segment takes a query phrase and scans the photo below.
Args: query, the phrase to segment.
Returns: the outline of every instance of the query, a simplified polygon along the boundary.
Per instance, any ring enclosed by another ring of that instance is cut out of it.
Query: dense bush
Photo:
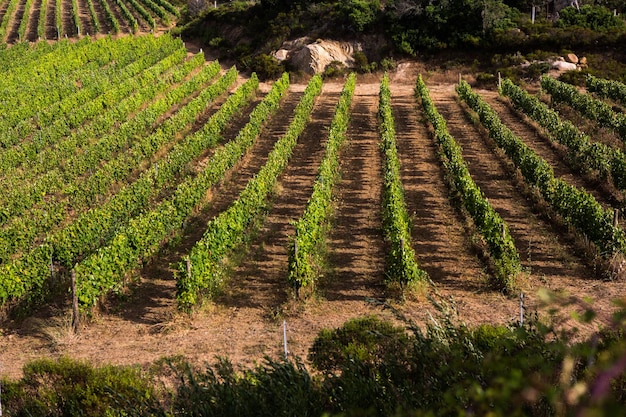
[[[599,6],[583,5],[578,9],[572,6],[566,7],[560,11],[560,17],[556,24],[561,28],[575,27],[573,26],[590,29],[596,31],[605,31],[624,28],[624,20],[620,17],[614,16],[611,11],[603,7]]]
[[[163,410],[157,400],[156,392],[151,381],[144,377],[138,368],[109,366],[97,368],[86,363],[72,360],[68,358],[62,358],[58,360],[44,359],[31,362],[24,367],[22,379],[17,382],[3,382],[2,387],[2,405],[9,416],[146,416],[163,414]]]
[[[264,54],[260,54],[255,56],[252,60],[250,65],[250,69],[257,74],[261,81],[272,80],[277,80],[284,71],[284,65],[275,58],[269,55]]]

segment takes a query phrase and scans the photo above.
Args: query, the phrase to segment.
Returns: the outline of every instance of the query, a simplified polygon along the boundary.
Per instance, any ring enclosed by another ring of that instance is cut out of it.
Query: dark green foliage
[[[284,71],[284,66],[275,58],[269,55],[261,54],[254,57],[251,62],[250,67],[258,76],[260,80],[264,81],[269,80],[274,80],[280,77],[280,76]]]
[[[7,414],[13,416],[146,416],[164,414],[159,403],[151,381],[147,380],[138,368],[110,366],[99,368],[67,358],[56,360],[46,359],[36,360],[25,365],[23,378],[19,382],[3,383],[2,401]]]
[[[401,354],[406,355],[410,347],[410,340],[404,329],[393,326],[390,322],[385,322],[374,316],[367,316],[362,318],[355,319],[348,322],[341,328],[333,330],[325,329],[320,332],[311,349],[309,359],[317,369],[329,375],[334,375],[341,369],[347,367],[349,362],[359,361],[370,366],[379,366]]]
[[[312,380],[311,376],[300,362],[266,360],[264,364],[252,370],[237,372],[228,360],[220,359],[214,367],[209,367],[203,372],[197,372],[187,367],[180,376],[181,382],[173,407],[176,415],[200,416],[254,416],[259,417],[292,416],[296,417],[317,416],[322,414],[320,394]]]
[[[558,26],[563,28],[576,27],[591,29],[595,31],[606,31],[624,28],[624,20],[620,17],[614,16],[612,12],[604,7],[598,6],[582,5],[579,10],[572,6],[567,7],[560,11],[560,17],[557,23]]]
[[[541,77],[541,75],[545,74],[551,69],[551,65],[546,62],[536,62],[529,65],[526,71],[527,77],[532,79],[537,80]]]
[[[381,9],[381,5],[379,0],[341,0],[338,4],[340,12],[353,30],[357,32],[362,32],[379,18]]]

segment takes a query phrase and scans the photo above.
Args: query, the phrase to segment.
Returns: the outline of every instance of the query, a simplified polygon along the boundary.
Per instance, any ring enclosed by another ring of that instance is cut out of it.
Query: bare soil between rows
[[[457,319],[472,325],[484,323],[514,323],[520,315],[518,297],[507,297],[488,288],[489,270],[478,254],[464,214],[451,202],[433,135],[413,94],[415,73],[408,72],[392,76],[392,100],[407,203],[413,223],[413,242],[420,265],[429,273],[436,289],[401,301],[391,298],[385,287],[384,267],[386,246],[381,230],[382,156],[380,152],[377,117],[379,77],[358,78],[346,143],[341,153],[342,174],[336,189],[334,220],[328,236],[328,262],[316,296],[304,301],[295,301],[286,281],[286,246],[295,221],[304,210],[322,156],[330,122],[342,85],[336,81],[327,82],[313,112],[311,120],[279,182],[265,218],[247,244],[244,252],[236,256],[237,264],[224,294],[188,315],[177,312],[175,302],[175,280],[172,266],[200,237],[207,221],[228,207],[265,160],[274,142],[285,132],[304,85],[293,85],[277,115],[269,121],[257,143],[221,184],[207,194],[207,205],[190,220],[181,238],[138,274],[139,282],[125,295],[113,300],[89,322],[82,325],[78,335],[72,334],[68,304],[42,309],[28,318],[4,322],[0,328],[0,376],[19,377],[23,364],[36,358],[67,356],[100,364],[138,364],[145,367],[165,356],[182,355],[198,366],[224,355],[242,367],[261,362],[265,356],[281,357],[284,351],[283,332],[286,328],[289,354],[305,359],[320,329],[339,327],[348,319],[371,313],[395,321],[393,314],[371,301],[386,302],[422,326],[438,314],[427,294],[457,310]],[[458,100],[451,82],[433,76],[427,80],[434,102],[448,121],[449,132],[460,142],[474,179],[510,227],[526,268],[519,283],[525,294],[526,315],[536,310],[546,318],[548,309],[537,294],[544,288],[562,292],[572,303],[553,319],[569,330],[576,325],[568,314],[585,307],[584,297],[592,298],[599,322],[581,327],[585,335],[610,319],[612,300],[622,296],[624,283],[597,280],[589,265],[578,255],[569,235],[540,213],[480,127],[475,126]],[[233,138],[238,130],[233,127],[223,135],[225,139]],[[523,120],[511,122],[521,129]]]

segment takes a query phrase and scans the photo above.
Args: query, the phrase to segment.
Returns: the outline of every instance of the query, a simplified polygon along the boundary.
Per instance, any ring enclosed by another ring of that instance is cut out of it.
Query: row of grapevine
[[[502,148],[521,172],[527,183],[537,189],[545,200],[555,212],[561,216],[566,223],[581,233],[587,236],[589,240],[595,244],[602,255],[607,257],[626,250],[626,235],[622,229],[613,225],[613,212],[602,208],[592,195],[571,185],[559,178],[555,177],[552,169],[549,164],[528,147],[524,142],[513,134],[500,120],[496,112],[476,94],[466,82],[462,81],[456,88],[459,95],[478,115],[483,125],[489,130],[491,138]]]
[[[112,72],[107,70],[89,77],[95,82],[89,82],[78,92],[47,108],[37,112],[36,118],[23,120],[0,135],[0,140],[5,147],[17,146],[0,153],[0,175],[26,162],[35,160],[39,152],[71,133],[73,129],[82,127],[91,119],[103,119],[108,114],[119,113],[119,102],[151,86],[168,70],[184,60],[186,56],[185,48],[175,45],[163,45],[162,47],[146,54],[141,58]],[[102,131],[109,131],[112,126],[105,126]]]
[[[156,23],[154,19],[150,13],[140,4],[135,0],[127,0],[130,4],[139,14],[148,24],[152,29],[156,28]]]
[[[82,84],[91,85],[90,81],[96,73],[106,66],[105,71],[113,76],[116,68],[122,68],[136,60],[139,53],[175,42],[169,36],[162,40],[153,37],[143,36],[131,41],[116,42],[107,38],[95,41],[77,42],[75,47],[63,48],[55,53],[43,62],[39,62],[24,69],[23,73],[31,76],[25,80],[23,75],[15,75],[23,71],[11,72],[8,76],[0,81],[0,99],[7,108],[0,118],[1,131],[12,128],[22,120],[31,118],[48,107],[60,105],[63,100],[79,92]]]
[[[92,209],[80,216],[70,225],[52,239],[55,247],[55,259],[69,267],[75,259],[86,255],[100,246],[102,241],[109,238],[116,228],[128,221],[130,217],[142,210],[151,198],[155,198],[161,189],[166,185],[191,161],[197,157],[209,146],[214,146],[213,138],[208,132],[220,132],[240,108],[249,102],[258,87],[258,79],[252,78],[231,96],[196,134],[188,136],[181,142],[175,145],[160,163],[143,172],[137,180],[128,186],[123,186],[111,200],[99,207]]]
[[[233,82],[237,72],[231,70],[221,80],[205,90],[196,101],[196,106],[182,109],[164,124],[158,131],[139,140],[129,151],[104,164],[89,177],[78,176],[87,170],[85,160],[91,156],[91,165],[94,169],[104,161],[110,159],[109,152],[123,144],[128,144],[137,139],[142,130],[148,130],[164,112],[204,86],[219,70],[219,65],[215,63],[205,67],[200,73],[139,113],[132,119],[122,125],[119,130],[104,136],[98,142],[102,152],[88,152],[78,154],[73,160],[83,160],[83,169],[72,174],[69,170],[62,172],[54,170],[43,178],[57,179],[48,183],[54,184],[66,198],[51,198],[27,211],[21,216],[15,216],[0,233],[0,260],[3,253],[10,254],[30,244],[37,235],[50,229],[61,221],[69,210],[78,211],[93,205],[96,196],[102,196],[115,181],[122,180],[132,172],[133,168],[153,154],[161,145],[174,137],[180,127],[186,125],[218,95],[222,94]],[[33,200],[37,199],[41,187],[35,187],[35,192],[29,190]]]
[[[38,39],[45,39],[46,23],[46,13],[48,5],[48,0],[41,0],[40,5],[40,10],[38,18],[37,31],[37,35]],[[42,43],[44,42],[39,42]]]
[[[20,40],[24,39],[28,23],[29,23],[28,19],[26,17],[29,13],[31,9],[33,2],[33,0],[27,0],[24,7],[24,18],[22,19],[18,28],[18,39]]]
[[[96,120],[96,123],[86,124],[83,128],[73,132],[63,140],[40,152],[41,141],[31,142],[7,151],[2,160],[7,163],[26,162],[22,169],[7,173],[4,180],[15,189],[0,198],[2,217],[10,217],[33,204],[28,202],[28,195],[33,195],[33,202],[41,200],[44,194],[48,194],[71,179],[85,172],[90,167],[84,166],[82,171],[73,168],[91,156],[97,148],[96,145],[114,150],[113,144],[129,144],[138,132],[152,125],[158,116],[169,108],[166,98],[160,99],[147,108],[139,112],[131,119],[120,126],[125,128],[132,127],[130,132],[117,131],[115,135],[105,133],[104,127],[112,128],[115,123],[122,123],[123,119],[141,106],[143,102],[152,99],[174,83],[179,81],[201,62],[198,58],[187,62],[192,65],[183,65],[156,83],[140,89],[136,94],[121,101],[115,111],[107,114],[105,118]],[[199,88],[204,77],[200,77],[194,85]],[[218,69],[215,64],[210,67],[214,76]],[[158,113],[151,114],[160,107],[166,107]],[[101,161],[93,161],[92,168]],[[59,130],[53,132],[58,137]],[[202,72],[206,76],[208,69]],[[178,100],[185,98],[179,95]],[[99,139],[93,144],[94,138]],[[169,98],[170,103],[175,98]],[[101,153],[102,159],[106,155]],[[105,122],[107,126],[102,126]]]
[[[93,0],[86,0],[89,12],[89,15],[91,19],[95,33],[100,33],[101,29],[101,27],[93,2]]]
[[[566,103],[578,111],[587,118],[599,124],[599,125],[616,131],[622,140],[626,140],[626,115],[619,113],[615,113],[610,105],[587,94],[580,93],[575,86],[561,82],[551,77],[544,76],[541,80],[541,86],[545,91],[549,93],[554,101]]]
[[[80,36],[82,32],[83,34],[82,28],[82,24],[80,20],[80,17],[78,7],[78,0],[72,0],[72,11],[73,21],[77,31],[78,36]]]
[[[428,280],[427,273],[419,268],[412,245],[410,218],[406,206],[403,187],[400,177],[400,163],[397,152],[394,121],[391,105],[391,95],[388,76],[385,72],[380,86],[379,99],[379,115],[381,142],[381,148],[384,154],[383,181],[383,230],[386,240],[391,244],[387,256],[386,275],[389,280],[399,284],[401,288]]]
[[[62,0],[56,0],[55,17],[55,25],[57,32],[57,39],[61,39],[62,36],[66,34],[63,27],[63,9]]]
[[[464,207],[471,216],[476,227],[486,243],[495,271],[496,285],[506,292],[511,293],[515,288],[515,279],[521,270],[520,257],[505,222],[494,209],[472,178],[462,155],[462,150],[453,137],[448,132],[445,119],[440,115],[431,98],[427,87],[420,74],[417,81],[416,90],[416,97],[421,100],[422,105],[428,119],[434,128],[435,138],[439,147],[439,156],[444,167],[448,171],[451,188],[459,195]]]
[[[626,190],[626,156],[620,149],[615,149],[598,142],[592,143],[590,137],[579,131],[573,123],[561,120],[557,112],[551,109],[537,98],[516,85],[506,78],[502,83],[500,90],[501,94],[509,98],[514,107],[521,111],[549,132],[552,138],[568,148],[570,156],[580,167],[597,171],[601,177],[609,179],[615,187],[621,190]]]
[[[181,230],[185,221],[195,207],[202,202],[207,190],[220,181],[254,143],[266,121],[278,109],[282,97],[289,87],[289,77],[285,74],[275,84],[259,105],[253,110],[245,127],[241,129],[236,138],[214,152],[208,163],[198,176],[187,180],[177,187],[171,198],[164,201],[151,210],[130,221],[128,225],[119,231],[108,246],[102,248],[75,267],[78,297],[82,307],[87,309],[95,305],[98,299],[121,283],[122,278],[130,271],[138,266],[138,262],[145,262],[155,255],[166,239]]]
[[[250,180],[236,201],[226,210],[209,222],[202,238],[194,246],[184,262],[180,262],[177,269],[177,300],[181,309],[189,309],[196,304],[200,293],[205,292],[211,294],[222,285],[224,259],[231,250],[241,243],[252,222],[267,206],[268,196],[272,190],[280,173],[284,170],[300,135],[307,124],[316,98],[321,93],[322,81],[320,76],[316,75],[310,81],[300,102],[295,109],[295,115],[286,132],[275,144],[265,164],[254,178]]]
[[[20,0],[9,0],[5,13],[0,23],[0,42],[5,42],[8,32],[8,26],[11,20],[12,16],[16,10]]]
[[[158,195],[161,188],[170,181],[191,161],[196,158],[209,147],[214,146],[226,124],[242,106],[249,102],[258,87],[258,80],[254,75],[234,93],[227,100],[200,130],[173,147],[161,164],[146,171],[131,185],[124,187],[108,202],[83,214],[64,228],[48,236],[44,243],[27,253],[0,266],[0,305],[9,300],[40,293],[49,275],[53,260],[58,260],[65,268],[70,268],[82,258],[88,256],[111,239],[116,231],[144,209],[151,199]]]
[[[320,253],[319,248],[323,243],[328,226],[328,222],[332,209],[331,204],[334,185],[339,173],[339,151],[346,137],[346,132],[350,116],[350,107],[357,77],[351,73],[344,86],[331,123],[324,156],[318,171],[318,175],[314,184],[312,194],[307,203],[304,213],[295,225],[295,235],[290,241],[288,252],[288,280],[298,294],[300,288],[314,285],[319,275],[319,271],[317,259]]]
[[[151,0],[142,0],[143,3],[158,16],[165,25],[169,25],[169,18],[167,13],[166,10],[153,1]]]
[[[123,0],[114,0],[115,4],[118,6],[122,13],[122,14],[130,26],[132,33],[136,33],[139,28],[138,22],[130,11]]]
[[[111,26],[111,33],[116,34],[120,32],[120,26],[119,22],[112,11],[110,6],[107,0],[99,0],[101,6],[108,21]]]
[[[603,98],[607,98],[615,101],[623,105],[626,105],[626,84],[618,81],[598,78],[588,73],[586,80],[586,84],[587,90]]]

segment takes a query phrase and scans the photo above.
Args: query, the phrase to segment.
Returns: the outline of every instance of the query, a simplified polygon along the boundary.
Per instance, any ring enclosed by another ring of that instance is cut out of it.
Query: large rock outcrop
[[[331,62],[339,62],[344,66],[350,68],[354,67],[355,62],[353,57],[355,52],[363,50],[359,43],[344,42],[325,40],[319,40],[312,42],[305,38],[301,38],[294,41],[289,41],[282,45],[280,49],[273,54],[278,60],[289,62],[292,67],[303,72],[310,74],[322,73]]]

